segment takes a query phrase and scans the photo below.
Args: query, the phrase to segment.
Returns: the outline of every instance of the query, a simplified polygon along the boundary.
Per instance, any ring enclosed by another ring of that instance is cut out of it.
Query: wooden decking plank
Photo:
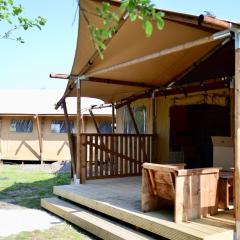
[[[72,189],[71,191],[62,188],[61,190],[59,186],[54,188],[54,193],[57,195],[70,200],[77,203],[85,206],[120,220],[125,221],[136,226],[144,229],[164,237],[175,240],[184,240],[188,239],[195,240],[203,240],[206,234],[196,230],[190,228],[185,225],[173,225],[174,223],[163,221],[160,219],[157,220],[152,217],[148,215],[143,218],[142,213],[132,213],[131,211],[113,206],[108,205],[110,204],[100,202],[80,195],[78,195],[77,191]]]
[[[181,240],[186,239],[214,239],[215,234],[225,236],[224,239],[228,240],[233,239],[233,228],[234,224],[230,224],[229,228],[226,227],[216,226],[203,220],[199,221],[192,221],[185,223],[180,223],[178,224],[173,222],[173,215],[166,215],[163,211],[144,213],[140,211],[140,177],[127,177],[129,178],[107,179],[92,181],[88,181],[88,184],[78,186],[74,185],[60,186],[54,187],[54,193],[62,197],[100,212],[110,216],[116,218],[164,237],[171,239]]]
[[[153,238],[144,234],[137,232],[118,223],[112,221],[101,216],[101,217],[91,212],[79,207],[57,198],[49,198],[41,200],[41,206],[59,216],[71,222],[89,232],[101,238],[106,240],[110,239],[127,240],[129,239],[134,240],[149,240]]]

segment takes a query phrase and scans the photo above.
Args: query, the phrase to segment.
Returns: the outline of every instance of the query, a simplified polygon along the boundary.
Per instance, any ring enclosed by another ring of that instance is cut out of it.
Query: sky
[[[25,7],[25,16],[33,18],[40,15],[47,19],[47,23],[42,31],[35,29],[25,32],[16,32],[16,36],[21,35],[24,39],[26,43],[22,44],[9,40],[0,40],[0,89],[60,89],[64,90],[67,84],[66,80],[58,79],[50,79],[48,75],[52,72],[57,73],[70,73],[74,57],[76,45],[78,21],[77,16],[75,19],[77,5],[75,0],[15,0]],[[225,19],[240,23],[240,16],[239,12],[240,6],[240,0],[232,0],[228,1],[218,0],[156,0],[152,0],[159,8],[179,12],[187,13],[195,15],[199,15],[207,11],[211,11],[218,19]]]

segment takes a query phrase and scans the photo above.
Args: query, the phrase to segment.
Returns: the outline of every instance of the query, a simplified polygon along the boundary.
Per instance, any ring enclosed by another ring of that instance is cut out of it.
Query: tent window
[[[24,132],[29,133],[33,131],[33,124],[32,120],[11,120],[10,123],[10,131],[13,132]]]
[[[54,133],[66,133],[67,131],[65,123],[65,121],[59,120],[52,120],[51,125],[51,132]],[[72,121],[70,121],[70,128],[71,132],[73,132],[74,126],[74,122]]]
[[[135,120],[138,127],[139,131],[141,134],[145,134],[146,132],[146,119],[147,121],[146,107],[144,106],[140,106],[138,107],[132,108]],[[135,132],[134,126],[132,121],[128,110],[127,107],[125,107],[123,113],[123,132],[127,134],[134,134]]]
[[[101,133],[105,134],[112,133],[112,122],[110,121],[99,121],[98,124],[100,132]]]

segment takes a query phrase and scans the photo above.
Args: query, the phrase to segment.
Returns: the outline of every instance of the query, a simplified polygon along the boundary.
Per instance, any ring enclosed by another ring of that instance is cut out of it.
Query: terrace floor
[[[234,239],[234,232],[235,222],[231,211],[220,211],[217,215],[184,223],[173,223],[173,210],[167,209],[152,212],[144,213],[141,210],[141,177],[126,177],[124,178],[105,179],[97,180],[89,180],[86,184],[80,185],[74,185],[54,186],[54,194],[74,203],[91,209],[110,217],[132,225],[136,227],[166,238],[171,239],[222,239],[226,240],[230,239]],[[54,214],[58,214],[56,210]]]

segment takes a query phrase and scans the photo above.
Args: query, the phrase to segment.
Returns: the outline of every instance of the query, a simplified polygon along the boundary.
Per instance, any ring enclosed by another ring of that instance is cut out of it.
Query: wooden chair
[[[183,164],[170,165],[166,164],[143,163],[142,186],[142,208],[143,212],[152,211],[157,209],[161,209],[161,207],[172,206],[174,207],[174,221],[177,222],[187,221],[199,218],[205,217],[209,214],[213,215],[217,213],[218,206],[217,197],[217,190],[220,168],[209,168],[185,169]]]

